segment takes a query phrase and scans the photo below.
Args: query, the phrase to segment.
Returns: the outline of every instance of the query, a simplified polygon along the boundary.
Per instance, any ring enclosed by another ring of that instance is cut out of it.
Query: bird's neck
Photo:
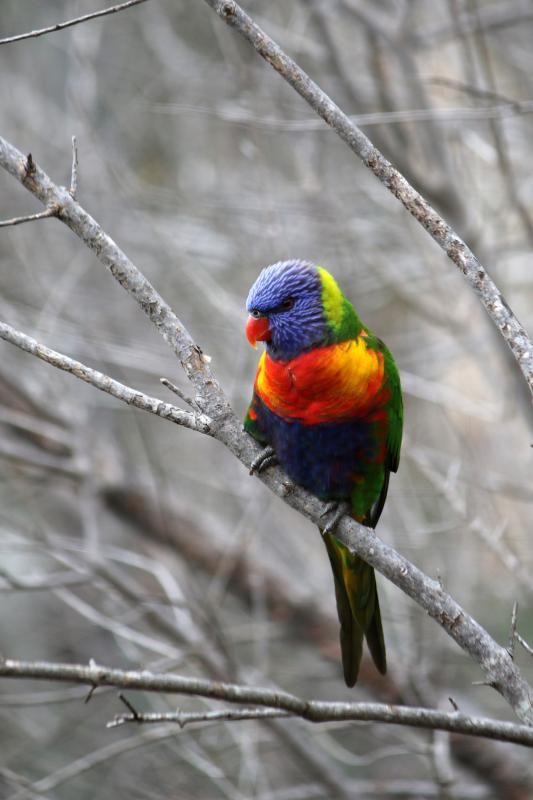
[[[304,331],[300,331],[296,337],[276,337],[271,341],[267,342],[267,353],[272,360],[286,362],[311,351],[357,338],[362,332],[366,330],[352,305],[347,299],[342,298],[342,313],[334,320],[329,319],[325,312],[315,320],[315,324],[309,324]]]
[[[329,325],[331,338],[331,343],[338,343],[349,340],[354,339],[360,335],[361,331],[366,329],[356,312],[353,306],[347,299],[343,297],[342,314],[339,320],[335,323]]]

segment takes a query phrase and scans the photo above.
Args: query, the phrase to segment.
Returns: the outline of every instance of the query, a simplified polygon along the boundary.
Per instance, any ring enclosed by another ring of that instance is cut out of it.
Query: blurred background
[[[405,437],[399,474],[393,478],[378,534],[442,584],[500,642],[507,643],[513,601],[519,601],[519,631],[533,639],[531,404],[522,375],[464,278],[425,233],[288,86],[200,0],[153,0],[130,10],[44,37],[0,46],[0,133],[63,185],[70,182],[71,136],[79,138],[79,200],[160,291],[204,349],[239,415],[249,400],[258,356],[244,340],[245,298],[262,265],[291,257],[309,258],[331,270],[365,322],[387,342],[400,368],[405,395]],[[355,690],[343,686],[333,588],[326,552],[314,527],[275,498],[217,443],[131,408],[0,342],[0,653],[10,658],[99,663],[280,687],[306,697],[327,700],[375,700],[430,705],[451,711],[449,696],[466,712],[512,719],[512,712],[494,690],[477,684],[483,674],[421,609],[387,581],[378,577],[390,672],[382,679],[366,660]],[[309,72],[475,249],[524,326],[533,331],[532,5],[512,0],[316,0],[246,0],[246,9]],[[106,722],[125,710],[115,690],[99,689],[85,704],[86,688],[5,680],[0,687],[0,798],[90,799],[98,795],[165,800],[434,797],[524,799],[533,796],[532,764],[527,749],[380,725],[344,724],[314,726],[293,720],[105,729]],[[164,375],[188,390],[175,358],[142,313],[78,239],[56,220],[48,219],[0,231],[1,319],[45,343],[152,395],[175,401],[158,380]],[[42,27],[105,7],[95,0],[1,0],[0,38]],[[6,173],[0,175],[0,219],[41,210],[36,200]],[[128,693],[138,710],[206,709],[217,704],[194,699]],[[533,680],[531,658],[517,651],[519,667]]]

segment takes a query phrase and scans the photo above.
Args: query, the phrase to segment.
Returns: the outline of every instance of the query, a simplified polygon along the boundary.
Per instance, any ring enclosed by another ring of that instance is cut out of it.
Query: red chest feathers
[[[383,388],[384,378],[383,354],[369,348],[363,336],[354,340],[315,349],[286,362],[274,361],[265,352],[259,362],[255,386],[256,392],[271,411],[286,419],[294,419],[307,424],[348,420],[354,417],[379,414],[387,398]]]

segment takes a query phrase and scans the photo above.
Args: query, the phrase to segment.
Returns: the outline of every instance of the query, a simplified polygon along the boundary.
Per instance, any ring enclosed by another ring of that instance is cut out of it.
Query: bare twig
[[[55,589],[61,587],[85,584],[91,580],[92,576],[88,573],[84,574],[74,573],[65,571],[44,576],[34,577],[30,579],[26,578],[20,578],[9,573],[4,567],[0,567],[0,579],[4,581],[8,585],[4,586],[0,585],[0,593],[11,591],[39,591]]]
[[[450,736],[448,732],[434,730],[431,748],[431,760],[436,782],[439,788],[439,800],[451,800],[452,794],[452,788],[455,781],[450,755]]]
[[[20,216],[6,220],[0,221],[0,228],[3,227],[13,226],[29,222],[52,217],[56,217],[58,215],[58,211],[57,207],[50,207],[44,211],[29,215]]]
[[[147,411],[161,417],[194,430],[206,433],[210,432],[211,420],[204,414],[188,412],[120,383],[108,376],[56,351],[52,350],[34,339],[4,323],[0,322],[0,337],[23,350],[56,367],[72,374],[76,377],[128,404]]]
[[[533,656],[533,647],[531,647],[523,637],[518,633],[516,633],[516,639],[519,643],[526,651],[529,655]]]
[[[347,118],[357,126],[365,127],[429,122],[442,123],[462,121],[481,121],[533,114],[533,100],[515,101],[510,99],[499,104],[480,107],[412,108],[389,111],[380,111],[351,115]],[[245,109],[229,109],[181,103],[172,103],[139,101],[140,107],[152,113],[171,114],[202,114],[215,117],[234,125],[295,132],[327,131],[322,122],[316,118],[292,119],[283,119],[256,115]]]
[[[512,658],[514,658],[515,642],[517,642],[525,649],[528,654],[533,656],[533,649],[523,637],[519,634],[517,629],[518,613],[518,604],[516,600],[513,605],[511,620],[511,629],[508,650]]]
[[[197,402],[191,397],[185,393],[175,384],[168,379],[164,377],[160,378],[161,385],[163,385],[179,397],[188,405],[196,410],[200,410],[199,409]]]
[[[200,712],[184,712],[179,709],[175,712],[159,713],[139,713],[132,706],[130,714],[116,715],[112,721],[108,722],[106,727],[113,728],[132,722],[145,724],[176,723],[182,729],[188,724],[206,722],[256,720],[279,718],[286,718],[294,715],[286,711],[270,708],[246,708],[204,711]],[[126,698],[121,694],[120,699],[127,705]]]
[[[234,0],[204,0],[228,24],[237,30],[272,67],[276,70],[325,121],[397,199],[399,199],[407,210],[428,232],[446,254],[456,265],[479,296],[487,312],[510,348],[533,394],[533,344],[485,269],[472,252],[456,233],[415,189],[404,178],[362,132],[320,88],[242,9]]]
[[[220,424],[233,415],[220,385],[209,368],[209,362],[182,323],[168,305],[126,255],[98,224],[70,195],[66,189],[55,185],[48,176],[36,165],[31,156],[27,157],[0,137],[0,164],[46,205],[57,203],[60,207],[59,218],[79,236],[109,270],[113,276],[137,302],[176,354],[187,376],[204,402],[208,415]]]
[[[72,135],[72,156],[71,179],[70,187],[69,191],[71,196],[74,200],[76,199],[78,184],[78,153],[76,136]]]
[[[511,657],[514,661],[515,646],[517,630],[518,603],[516,600],[513,605],[512,613],[511,618],[511,627],[508,646],[508,650]]]
[[[44,28],[5,38],[0,40],[0,45],[32,38],[36,38],[46,34],[54,32],[97,18],[113,14],[139,4],[146,2],[146,0],[126,0],[128,1],[96,12],[90,13],[73,19]]]
[[[193,386],[204,413],[210,417],[208,432],[222,443],[249,469],[260,448],[252,438],[243,434],[241,422],[236,418],[220,385],[211,371],[208,361],[173,311],[131,261],[90,215],[72,198],[67,190],[58,186],[29,158],[0,137],[0,164],[44,203],[57,202],[60,206],[59,218],[87,244],[120,284],[135,300],[176,354]],[[498,645],[480,625],[433,580],[393,549],[385,544],[369,529],[344,516],[337,529],[337,536],[360,557],[383,574],[429,613],[440,625],[482,668],[489,684],[502,694],[523,722],[533,722],[532,691],[505,649]],[[318,525],[325,506],[319,499],[291,483],[281,469],[275,468],[260,474],[259,479],[287,503]],[[176,409],[183,418],[191,413]]]
[[[119,698],[123,704],[127,707],[130,712],[130,715],[128,715],[128,718],[133,721],[139,721],[139,714],[133,705],[123,693],[119,693]]]
[[[330,721],[377,721],[420,728],[444,730],[463,734],[495,739],[533,747],[533,729],[527,726],[479,717],[473,717],[456,712],[448,713],[430,709],[374,703],[350,703],[307,700],[283,691],[162,673],[124,671],[94,664],[88,665],[41,662],[26,662],[7,659],[0,661],[0,676],[15,678],[28,678],[85,684],[99,686],[115,686],[128,689],[199,696],[238,704],[255,705],[286,712],[291,715],[316,723]],[[246,709],[246,718],[250,719],[253,709]]]

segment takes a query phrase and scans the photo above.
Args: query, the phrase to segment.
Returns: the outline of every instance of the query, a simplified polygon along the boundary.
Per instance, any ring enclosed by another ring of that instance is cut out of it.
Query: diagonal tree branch
[[[4,323],[0,321],[0,338],[14,345],[59,369],[69,373],[100,390],[126,403],[198,432],[210,434],[211,419],[204,414],[185,411],[175,406],[131,388],[102,373],[45,346],[34,339]]]
[[[283,691],[165,673],[125,671],[94,664],[89,665],[42,662],[28,662],[6,659],[0,662],[0,676],[11,678],[29,678],[83,684],[95,687],[108,686],[172,694],[193,695],[238,704],[254,705],[277,710],[316,723],[330,721],[376,721],[428,729],[435,729],[511,742],[533,748],[533,730],[528,726],[481,717],[472,717],[456,711],[448,713],[431,709],[375,703],[324,702],[304,699]],[[126,722],[175,722],[181,725],[180,714],[143,715],[133,710],[132,714],[115,717],[114,725]],[[255,709],[240,709],[242,719],[253,718]],[[262,709],[257,709],[256,717],[275,716],[272,712],[265,715]]]
[[[43,35],[61,30],[97,18],[110,15],[133,6],[146,2],[146,0],[126,0],[126,2],[94,12],[44,28],[0,39],[0,45],[38,37]]]
[[[58,187],[34,162],[31,156],[26,157],[0,137],[0,164],[46,205],[57,204],[59,218],[91,248],[113,276],[136,301],[177,355],[196,392],[195,402],[211,419],[210,434],[222,443],[248,468],[260,450],[258,444],[243,432],[241,423],[235,416],[220,385],[209,368],[208,361],[178,318],[138,269],[90,215],[75,201],[64,187]],[[505,648],[497,644],[491,637],[442,587],[439,582],[430,578],[409,561],[379,539],[372,530],[344,516],[336,532],[341,541],[418,603],[481,667],[488,683],[504,697],[521,720],[533,725],[532,691]],[[260,480],[287,503],[318,525],[325,505],[317,498],[292,483],[278,467],[259,475]]]
[[[161,296],[124,253],[99,225],[73,198],[65,187],[57,186],[35,163],[31,155],[26,156],[0,137],[0,165],[15,177],[47,207],[58,206],[57,216],[81,238],[127,292],[132,296],[152,322],[177,356],[187,376],[201,397],[205,411],[214,419],[222,419],[232,412],[220,386],[213,375],[201,350],[194,342],[188,331]]]
[[[273,68],[277,71],[324,120],[387,188],[393,195],[399,199],[407,210],[428,232],[446,254],[457,266],[480,298],[485,309],[510,348],[533,394],[533,344],[488,273],[468,247],[445,221],[394,167],[339,107],[320,88],[243,10],[234,0],[204,0],[228,24],[237,30]]]

